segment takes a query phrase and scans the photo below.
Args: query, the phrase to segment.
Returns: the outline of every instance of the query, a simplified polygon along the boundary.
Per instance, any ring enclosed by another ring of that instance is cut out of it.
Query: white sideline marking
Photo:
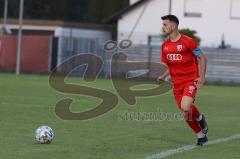
[[[185,145],[187,146],[180,147],[176,149],[172,149],[168,150],[155,154],[152,155],[145,158],[146,159],[160,159],[176,154],[181,153],[192,150],[192,149],[197,148],[200,146],[192,145]],[[230,141],[238,139],[240,139],[240,134],[237,134],[229,137],[218,139],[212,141],[208,141],[204,146],[206,145],[210,145],[217,144]]]

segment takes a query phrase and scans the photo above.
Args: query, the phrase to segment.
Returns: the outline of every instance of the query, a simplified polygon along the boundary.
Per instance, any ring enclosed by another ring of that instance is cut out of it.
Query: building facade
[[[145,44],[148,42],[149,36],[157,36],[161,34],[161,24],[162,26],[161,16],[168,14],[173,14],[179,17],[180,23],[179,28],[189,28],[197,31],[197,35],[201,38],[201,45],[209,47],[218,47],[221,43],[222,40],[224,40],[225,44],[230,46],[234,48],[240,48],[240,43],[239,39],[240,33],[237,28],[240,28],[240,0],[172,0],[131,0],[129,9],[122,12],[113,18],[117,18],[117,26],[118,40],[125,39],[130,37],[135,44]]]

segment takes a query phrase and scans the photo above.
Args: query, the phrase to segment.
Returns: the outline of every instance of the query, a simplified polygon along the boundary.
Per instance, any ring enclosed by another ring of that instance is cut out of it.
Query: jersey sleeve
[[[188,42],[188,48],[191,49],[189,50],[193,52],[196,48],[197,50],[198,45],[196,41],[193,39],[189,39]]]
[[[203,53],[201,49],[199,48],[197,43],[194,39],[190,39],[188,43],[189,44],[188,47],[192,53],[196,56],[197,56]]]

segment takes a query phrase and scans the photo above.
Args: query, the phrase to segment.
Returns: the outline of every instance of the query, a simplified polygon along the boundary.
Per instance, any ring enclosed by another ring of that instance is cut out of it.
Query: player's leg
[[[200,116],[200,114],[198,110],[193,105],[192,107],[192,103],[194,99],[191,97],[187,96],[183,96],[181,102],[181,107],[180,107],[183,112],[184,112],[185,118],[185,119],[188,124],[193,130],[197,135],[199,133],[201,134],[197,136],[201,137],[202,136],[201,131],[202,130],[197,120],[195,119]]]
[[[181,108],[182,110],[190,113],[191,117],[192,117],[198,121],[202,130],[202,132],[206,134],[208,131],[208,126],[204,115],[200,113],[196,106],[193,103],[197,92],[197,88],[195,84],[193,83],[189,83],[185,85],[183,96],[181,103]]]
[[[199,125],[198,121],[196,119],[192,118],[191,112],[190,114],[189,111],[183,111],[185,116],[185,120],[189,126],[197,135],[198,136],[198,140],[197,145],[201,145],[207,141],[207,138],[205,134],[203,132],[202,134],[201,127]],[[191,101],[185,101],[185,99],[183,99],[184,91],[185,86],[183,85],[181,86],[177,86],[177,87],[175,86],[173,91],[175,99],[176,99],[178,107],[180,108],[178,109],[181,109],[182,101],[184,102],[182,103],[188,102],[192,103],[193,102],[193,98],[191,98]],[[192,107],[188,106],[190,107],[186,107],[186,109]],[[189,97],[188,99],[190,100]]]
[[[202,113],[198,119],[198,123],[199,122],[201,129],[202,127],[202,132],[205,134],[209,133],[208,132],[208,127],[207,122],[204,115]]]
[[[197,134],[198,138],[198,145],[201,145],[207,141],[207,137],[205,134],[207,133],[207,129],[208,129],[206,121],[204,115],[201,114],[195,105],[193,105],[193,102],[195,98],[197,89],[194,83],[189,83],[185,85],[183,96],[181,102],[181,109],[184,111],[185,115],[187,118],[186,120],[189,125],[194,131]]]
[[[174,90],[174,96],[177,102],[179,109],[180,109],[184,112],[185,120],[189,126],[196,134],[200,133],[198,136],[202,135],[201,134],[200,132],[201,132],[201,127],[199,125],[198,121],[197,121],[193,118],[192,117],[191,113],[188,112],[191,112],[187,110],[189,110],[187,106],[183,109],[181,108],[182,104],[182,103],[187,104],[187,102],[191,102],[189,100],[190,100],[189,98],[185,98],[185,96],[183,99],[184,89],[180,90],[180,89],[178,90]],[[184,100],[189,99],[186,101]],[[192,99],[191,101],[192,104]],[[190,109],[190,106],[189,107]]]
[[[187,96],[185,92],[184,95],[182,98],[181,103],[181,107],[182,111],[191,113],[189,114],[190,116],[188,117],[193,118],[199,121],[200,118],[202,118],[202,116],[197,108],[193,103],[194,102],[194,98],[190,96]]]

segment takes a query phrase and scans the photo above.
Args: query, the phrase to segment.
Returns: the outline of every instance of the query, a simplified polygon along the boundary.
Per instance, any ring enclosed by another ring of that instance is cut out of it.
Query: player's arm
[[[165,70],[157,79],[157,83],[160,84],[165,81],[165,79],[169,74],[168,59],[167,61],[166,54],[162,48],[161,53],[162,51],[161,62],[166,68]],[[164,43],[162,46],[163,49],[164,45],[163,47]]]
[[[198,89],[199,88],[203,85],[205,81],[205,77],[207,64],[207,60],[205,55],[202,51],[202,50],[198,48],[196,49],[192,52],[196,55],[199,60],[200,67],[199,74],[199,78],[195,79],[195,81],[197,85]]]
[[[166,63],[162,63],[165,67],[166,65],[166,70],[164,71],[162,75],[160,75],[157,79],[158,84],[159,84],[165,81],[165,79],[169,74],[169,69],[167,64]]]

